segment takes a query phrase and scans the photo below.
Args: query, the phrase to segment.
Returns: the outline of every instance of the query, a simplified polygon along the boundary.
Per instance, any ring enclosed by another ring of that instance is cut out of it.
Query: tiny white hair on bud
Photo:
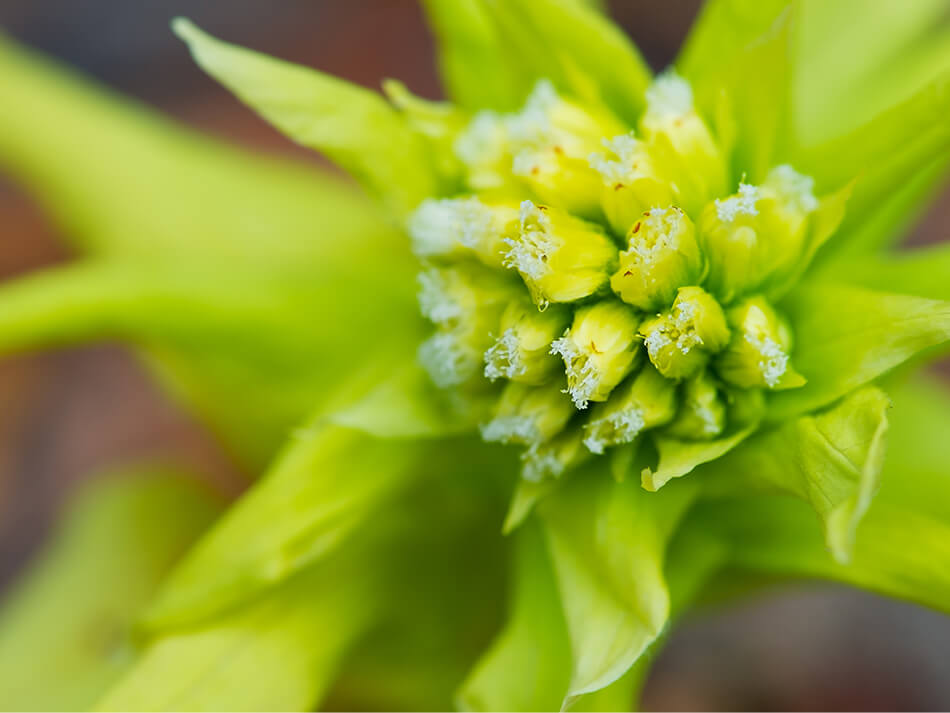
[[[453,149],[456,157],[469,166],[500,161],[505,154],[507,141],[507,127],[504,118],[500,115],[490,110],[482,110],[475,114],[472,119],[462,132],[458,135],[453,143]]]
[[[592,153],[588,159],[589,166],[600,175],[606,184],[625,184],[636,178],[638,174],[636,166],[637,160],[637,153],[641,146],[639,141],[631,131],[630,133],[616,136],[611,139],[603,139],[602,143],[606,153]]]
[[[523,464],[521,475],[524,480],[537,483],[548,477],[558,477],[562,475],[565,469],[565,464],[559,459],[550,447],[546,448],[541,444],[535,443],[520,455]]]
[[[520,203],[520,215],[521,231],[517,238],[507,238],[503,241],[511,248],[504,255],[503,263],[506,267],[514,268],[531,279],[540,279],[549,272],[548,259],[550,254],[557,250],[557,245],[549,238],[550,219],[543,209],[528,199]]]
[[[440,325],[448,325],[464,317],[464,310],[461,304],[451,297],[447,283],[442,273],[434,268],[420,273],[417,278],[420,289],[417,296],[420,310],[424,316],[434,323]]]
[[[637,408],[629,408],[601,419],[594,420],[585,425],[588,434],[583,443],[592,453],[601,455],[608,444],[619,445],[632,442],[645,426],[645,421],[641,410]]]
[[[458,385],[464,382],[476,372],[478,364],[476,355],[472,355],[461,343],[457,336],[451,332],[438,332],[421,344],[418,350],[417,355],[419,362],[428,373],[433,382],[440,388],[446,388]]]
[[[740,182],[738,195],[722,200],[716,198],[715,202],[717,217],[724,222],[732,222],[740,215],[758,216],[757,202],[761,197],[760,187]]]
[[[422,202],[410,218],[408,228],[414,254],[423,259],[431,257],[447,255],[459,246],[474,248],[493,230],[491,209],[475,197],[446,199],[427,199]]]
[[[771,169],[765,183],[775,188],[780,193],[781,197],[793,205],[802,212],[808,213],[818,209],[818,201],[814,195],[814,179],[810,176],[798,172],[790,164],[781,164]]]
[[[688,81],[678,75],[674,69],[670,68],[658,75],[646,91],[647,109],[648,114],[657,118],[673,118],[682,116],[693,110],[693,95],[691,86]]]
[[[684,355],[688,353],[695,346],[699,346],[703,344],[703,340],[694,328],[693,321],[696,316],[696,304],[684,301],[677,304],[673,312],[673,321],[676,328],[679,332],[677,340],[677,346]]]
[[[761,356],[758,367],[766,384],[770,387],[775,387],[787,370],[789,357],[777,342],[769,337],[746,334],[745,339]]]
[[[500,378],[512,378],[523,375],[526,371],[526,367],[520,357],[518,346],[518,339],[514,329],[508,328],[485,353],[484,358],[485,362],[484,375],[491,381],[495,381]]]
[[[480,426],[481,435],[484,440],[490,442],[510,443],[514,442],[528,444],[537,442],[540,438],[537,426],[530,418],[519,416],[509,416],[496,418],[487,423]]]
[[[551,343],[550,354],[561,356],[565,365],[565,369],[569,382],[569,387],[563,392],[569,394],[576,408],[580,410],[586,409],[600,382],[600,376],[594,363],[590,358],[588,354],[579,348],[570,337],[565,336]]]

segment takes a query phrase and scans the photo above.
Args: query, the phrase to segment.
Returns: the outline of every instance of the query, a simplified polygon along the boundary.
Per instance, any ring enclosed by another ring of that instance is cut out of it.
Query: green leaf
[[[668,619],[670,607],[669,594],[663,575],[666,543],[696,491],[685,480],[654,494],[645,492],[631,479],[618,483],[607,474],[587,468],[538,506],[551,552],[572,645],[573,668],[567,700],[605,687],[624,675],[659,636]]]
[[[798,51],[800,66],[796,79],[796,117],[802,137],[810,146],[820,143],[827,138],[846,133],[881,111],[902,101],[948,66],[938,50],[946,57],[946,33],[939,30],[946,11],[946,0],[920,0],[911,4],[895,0],[881,0],[875,4],[874,12],[868,12],[864,0],[806,0],[800,3],[802,28]]]
[[[532,523],[519,529],[513,568],[511,600],[507,623],[490,648],[472,671],[458,695],[459,707],[463,710],[484,711],[501,710],[522,711],[559,709],[567,689],[571,672],[570,643],[549,555],[536,525]]]
[[[193,379],[183,394],[215,423],[248,463],[263,464],[284,434],[330,392],[351,367],[374,353],[392,360],[400,353],[398,346],[421,336],[421,321],[416,314],[410,283],[392,285],[374,276],[380,268],[352,266],[319,280],[319,272],[269,274],[238,263],[227,270],[211,270],[194,264],[180,265],[157,259],[147,264],[96,260],[43,271],[0,287],[0,353],[100,339],[120,339],[146,348],[160,359],[159,368],[174,369],[173,384],[186,374]],[[360,287],[386,298],[368,305],[362,298],[338,299]],[[235,410],[233,394],[241,392],[244,406]]]
[[[770,168],[784,158],[789,138],[788,112],[792,66],[794,56],[793,35],[795,16],[791,7],[784,10],[755,37],[735,51],[724,53],[723,59],[711,62],[708,68],[685,76],[693,82],[697,106],[706,117],[713,120],[722,137],[734,133],[737,139],[732,160],[733,176],[754,183],[762,181]],[[755,11],[746,28],[738,29],[740,35],[762,23],[772,12],[770,3],[766,7]],[[713,11],[713,18],[723,11],[721,2]],[[726,118],[729,128],[724,128],[722,116]],[[717,27],[720,22],[709,19]]]
[[[931,299],[950,300],[950,241],[900,252],[890,252],[851,258],[847,262],[847,269],[839,270],[837,280],[871,289],[908,294]]]
[[[924,350],[950,342],[950,303],[907,296],[878,292],[842,285],[808,285],[794,291],[781,306],[791,324],[797,342],[792,356],[797,369],[808,381],[803,387],[771,395],[768,417],[780,420],[826,405],[854,389],[880,376]]]
[[[836,560],[845,564],[849,559],[858,525],[866,513],[879,486],[888,422],[886,412],[891,402],[879,388],[867,387],[854,392],[832,408],[816,415],[804,416],[753,438],[726,456],[705,466],[702,478],[706,493],[735,495],[745,492],[773,492],[793,495],[810,503],[823,521],[826,543]]]
[[[645,104],[645,92],[652,78],[649,68],[623,31],[602,14],[581,2],[550,0],[482,0],[484,6],[495,21],[504,42],[517,63],[509,71],[531,72],[531,79],[548,78],[559,88],[587,101],[603,103],[633,126]]]
[[[723,437],[708,441],[684,441],[664,436],[655,436],[654,441],[660,459],[655,469],[646,468],[642,471],[641,480],[642,487],[651,492],[657,491],[672,479],[681,477],[688,474],[701,464],[718,459],[738,446],[756,430],[757,425],[739,430]]]
[[[532,87],[529,77],[521,76],[511,65],[506,47],[480,0],[422,0],[430,25],[437,39],[437,55],[444,86],[449,97],[455,102],[469,111],[488,109],[500,111],[512,111],[520,107]]]
[[[221,520],[172,574],[146,616],[147,627],[158,629],[189,625],[254,597],[259,592],[280,583],[302,569],[333,552],[409,484],[423,475],[420,468],[427,451],[424,442],[382,441],[356,430],[323,424],[319,416],[308,426],[298,431],[271,469]]]
[[[107,711],[136,710],[306,710],[317,704],[334,676],[341,657],[371,621],[380,595],[372,564],[361,558],[354,562],[335,562],[335,571],[322,567],[311,568],[236,611],[230,612],[200,627],[154,639],[128,674],[95,707]]]
[[[411,130],[404,117],[394,110],[380,95],[308,68],[289,63],[217,40],[180,17],[173,22],[173,29],[187,43],[199,65],[284,133],[303,145],[323,152],[355,177],[373,193],[381,197],[397,217],[403,217],[425,198],[440,193],[421,138]]]
[[[853,555],[848,565],[838,563],[825,548],[823,540],[814,523],[814,513],[808,505],[793,498],[766,496],[704,502],[691,511],[683,530],[721,538],[730,551],[729,562],[734,567],[758,572],[835,580],[891,596],[916,602],[950,613],[950,524],[921,514],[877,501],[869,510],[856,537]]]
[[[51,543],[36,562],[6,595],[0,613],[0,708],[7,710],[79,710],[88,708],[130,665],[135,651],[131,634],[134,621],[173,562],[217,514],[219,505],[193,482],[159,469],[135,469],[98,479],[84,489],[70,506]]]
[[[711,0],[705,2],[685,41],[676,62],[678,72],[697,86],[703,85],[731,65],[747,47],[769,31],[783,11],[789,4],[789,0]]]
[[[404,236],[390,229],[374,206],[350,187],[309,165],[247,153],[178,126],[135,103],[116,96],[0,35],[0,72],[5,78],[0,90],[0,164],[12,178],[22,183],[83,250],[111,256],[189,262],[198,258],[213,267],[239,260],[260,271],[291,268],[299,272],[317,268],[329,272],[344,262],[408,253]]]

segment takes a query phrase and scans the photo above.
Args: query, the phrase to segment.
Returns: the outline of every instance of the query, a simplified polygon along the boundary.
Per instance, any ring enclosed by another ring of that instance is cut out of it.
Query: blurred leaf
[[[892,252],[856,257],[848,260],[847,270],[840,270],[838,280],[872,289],[912,295],[931,299],[950,300],[950,241],[900,252]]]
[[[520,107],[531,88],[530,79],[518,75],[510,65],[507,49],[485,10],[481,0],[423,0],[422,4],[437,41],[437,52],[443,83],[450,99],[469,111],[488,109],[500,111],[512,111]]]
[[[80,710],[89,707],[130,665],[134,654],[131,633],[134,621],[171,565],[217,514],[219,505],[193,482],[161,470],[139,469],[96,480],[84,489],[70,507],[46,551],[6,596],[0,615],[0,707],[4,710]]]
[[[884,460],[885,437],[888,425],[886,412],[891,402],[879,388],[867,387],[855,392],[827,411],[791,421],[774,430],[756,436],[724,457],[706,465],[701,475],[706,493],[737,495],[746,492],[776,492],[794,495],[810,503],[823,521],[827,546],[837,561],[847,562],[853,546],[856,530],[879,486],[879,478]]]
[[[480,711],[507,710],[519,711],[558,710],[567,691],[571,670],[570,642],[548,553],[535,523],[519,528],[513,567],[513,581],[508,618],[505,627],[472,671],[458,695],[459,707],[464,710]]]
[[[631,478],[619,483],[608,475],[588,468],[538,505],[551,553],[572,645],[573,668],[567,700],[604,688],[625,674],[665,628],[670,610],[669,593],[663,575],[665,549],[674,529],[696,492],[689,480],[677,482],[655,494],[645,492]]]
[[[808,505],[793,498],[765,496],[703,502],[695,508],[685,522],[684,529],[708,537],[720,537],[729,549],[731,566],[751,571],[835,580],[887,595],[912,601],[950,613],[950,524],[921,514],[876,500],[865,517],[856,537],[852,558],[848,564],[838,564],[825,548],[820,532],[814,525],[814,513]]]
[[[425,198],[439,193],[435,175],[420,137],[411,130],[406,120],[378,94],[303,66],[296,65],[215,39],[180,17],[173,22],[173,30],[187,43],[199,65],[280,130],[301,144],[325,153],[382,199],[397,217],[403,217]]]
[[[269,471],[196,546],[168,580],[146,615],[146,625],[153,629],[181,627],[212,617],[222,610],[248,600],[336,550],[355,531],[371,521],[374,514],[415,479],[425,475],[425,442],[383,441],[355,430],[323,424],[318,417],[311,425],[299,431]]]
[[[483,5],[494,20],[515,63],[508,68],[509,72],[530,72],[531,84],[538,78],[548,78],[560,88],[581,99],[604,104],[633,126],[645,104],[645,91],[653,78],[649,68],[623,31],[601,13],[576,0],[482,0]]]
[[[823,406],[894,368],[922,351],[950,341],[950,303],[839,285],[811,285],[794,290],[781,306],[789,318],[797,341],[792,355],[796,368],[808,380],[804,386],[772,395],[769,404],[769,418],[779,420]]]

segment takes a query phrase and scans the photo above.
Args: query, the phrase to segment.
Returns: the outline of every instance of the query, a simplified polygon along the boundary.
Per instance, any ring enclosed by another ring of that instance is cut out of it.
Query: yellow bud
[[[609,224],[617,235],[625,235],[644,212],[654,207],[667,206],[677,202],[671,183],[661,171],[658,163],[645,144],[634,137],[632,133],[626,133],[602,142],[604,150],[592,153],[589,158],[590,165],[599,174],[601,181],[601,206]]]
[[[627,305],[618,301],[606,300],[577,309],[571,327],[565,335],[552,344],[551,351],[561,356],[564,361],[568,384],[568,391],[578,409],[585,409],[590,401],[605,401],[613,388],[635,367],[640,350],[637,334],[639,315]]]
[[[620,253],[618,270],[611,278],[611,288],[624,301],[645,310],[655,310],[671,304],[680,285],[696,284],[702,276],[703,260],[692,221],[680,208],[672,206],[667,208],[654,208],[644,213],[627,234],[628,250]]]
[[[493,381],[501,377],[528,384],[540,384],[547,381],[556,374],[561,363],[550,351],[551,343],[561,335],[571,322],[571,316],[569,308],[556,305],[542,312],[532,303],[523,300],[510,303],[501,316],[500,335],[485,353],[485,377]]]
[[[776,390],[800,387],[805,383],[804,378],[794,370],[790,362],[789,354],[792,346],[792,335],[789,326],[761,295],[746,300],[728,310],[728,319],[733,329],[733,336],[727,347],[716,359],[715,368],[723,380],[742,388],[765,388]]]
[[[701,288],[691,286],[680,288],[670,310],[644,322],[640,329],[651,361],[662,375],[677,380],[691,376],[704,367],[710,356],[723,348],[729,340],[729,331],[724,313],[716,300]]]
[[[725,192],[727,171],[725,158],[705,123],[694,108],[692,90],[688,82],[671,70],[658,76],[646,93],[647,108],[640,122],[641,133],[648,141],[654,154],[663,166],[670,181],[676,185],[681,205],[689,212],[698,211],[708,200]]]
[[[558,209],[525,201],[520,205],[520,234],[506,240],[509,246],[505,259],[505,264],[518,270],[538,307],[545,308],[550,302],[571,302],[591,295],[604,289],[616,264],[618,252],[616,247],[599,226],[577,219]]]
[[[539,482],[543,480],[562,476],[567,469],[576,467],[585,461],[591,454],[582,444],[582,435],[580,429],[574,428],[568,428],[548,442],[532,444],[521,456],[522,464],[521,477],[530,482]]]
[[[601,181],[585,160],[569,156],[558,146],[526,149],[515,155],[511,172],[520,178],[538,198],[547,203],[579,216],[594,219],[600,216]]]
[[[775,167],[761,186],[740,184],[738,194],[706,205],[700,217],[699,228],[709,265],[709,272],[705,283],[710,291],[727,302],[760,286],[778,271],[801,259],[808,232],[808,217],[819,205],[812,193],[812,179],[797,173],[789,165]]]
[[[516,203],[487,203],[473,196],[449,199],[425,199],[409,218],[408,229],[414,254],[423,259],[456,259],[473,256],[490,267],[502,267],[508,247],[504,241],[508,237],[517,232],[519,224],[519,209]]]
[[[726,410],[716,382],[707,370],[702,370],[683,384],[679,410],[667,430],[670,436],[686,440],[706,440],[716,437],[724,430],[726,419]]]
[[[507,443],[513,442],[528,445],[539,443],[549,440],[562,430],[574,413],[573,406],[565,394],[553,383],[540,386],[530,386],[513,382],[506,385],[494,408],[492,419],[481,427],[482,436],[485,440]]]
[[[584,444],[592,453],[601,454],[608,447],[632,442],[642,431],[665,424],[672,419],[676,410],[676,384],[660,375],[649,363],[633,377],[629,378],[614,391],[606,402],[597,406],[592,410],[590,418],[584,426]]]
[[[524,290],[506,275],[474,263],[442,268],[430,268],[419,275],[420,290],[418,297],[422,314],[438,326],[437,333],[421,345],[418,358],[438,386],[449,386],[463,383],[477,373],[484,351],[491,346],[492,339],[490,335],[497,332],[503,310],[512,300],[523,299]]]

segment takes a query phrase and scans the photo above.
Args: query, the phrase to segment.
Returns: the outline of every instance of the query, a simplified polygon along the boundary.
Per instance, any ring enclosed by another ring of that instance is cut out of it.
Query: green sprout
[[[892,246],[940,184],[950,159],[948,36],[927,29],[945,8],[942,2],[882,3],[871,12],[854,0],[708,0],[674,66],[654,76],[629,41],[594,4],[577,0],[425,0],[449,99],[431,102],[390,80],[379,93],[215,39],[182,18],[172,24],[201,67],[289,137],[328,156],[360,183],[366,196],[311,168],[249,156],[176,128],[93,87],[4,40],[0,44],[0,163],[34,193],[84,252],[83,259],[0,286],[0,347],[4,352],[113,337],[135,346],[166,385],[207,422],[259,480],[203,533],[160,585],[150,561],[194,538],[210,507],[195,493],[181,491],[182,513],[125,496],[150,525],[141,532],[115,514],[126,500],[105,492],[110,507],[77,509],[76,520],[115,517],[128,541],[149,540],[131,574],[155,583],[122,608],[122,658],[89,652],[80,668],[59,662],[48,707],[116,709],[303,709],[319,705],[472,710],[626,709],[635,703],[651,659],[676,619],[712,594],[749,590],[761,574],[831,579],[950,611],[950,394],[914,368],[950,344],[950,253],[947,243],[898,253]],[[61,637],[76,637],[120,573],[89,583],[74,573],[109,550],[99,537],[62,551],[62,576],[51,564],[9,607],[0,635],[0,705],[28,707],[36,694],[3,681],[8,670],[28,679],[24,652],[57,640],[42,622],[46,609],[62,611],[68,582],[83,588]],[[153,526],[160,514],[172,541],[160,547]]]

